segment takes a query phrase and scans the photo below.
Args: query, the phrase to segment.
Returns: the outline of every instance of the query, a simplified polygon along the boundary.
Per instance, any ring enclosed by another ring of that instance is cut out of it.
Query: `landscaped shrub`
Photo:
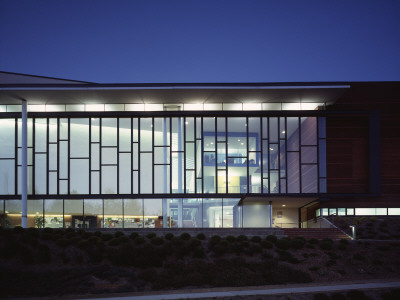
[[[129,237],[130,237],[130,239],[134,240],[140,235],[136,232],[132,232]]]
[[[190,239],[188,243],[188,247],[193,250],[195,248],[201,245],[201,241],[195,238],[191,238],[193,239]]]
[[[66,228],[65,231],[66,234],[71,233],[75,233],[75,229],[73,228]]]
[[[331,259],[335,259],[333,260],[339,259],[342,257],[338,255],[334,252],[326,252],[326,253],[330,258]]]
[[[179,237],[175,237],[175,236],[171,239],[171,243],[177,247],[179,247],[183,245],[183,240]]]
[[[154,233],[149,233],[145,236],[149,239],[152,239],[156,237],[156,234]]]
[[[240,235],[237,237],[237,241],[247,241],[248,239],[248,237],[244,235]]]
[[[146,242],[144,238],[139,236],[140,237],[138,237],[134,240],[135,242],[135,244],[140,245],[144,244]]]
[[[23,228],[20,226],[16,226],[13,228],[13,232],[18,233],[23,233],[24,232],[24,228]]]
[[[282,250],[278,249],[277,252],[279,255],[279,259],[283,261],[288,261],[293,258],[293,255],[291,253],[284,250]]]
[[[326,265],[324,266],[329,267],[336,264],[336,260],[331,259],[329,260],[324,264]]]
[[[119,231],[118,231],[114,233],[114,237],[117,238],[123,236],[125,236],[123,232]]]
[[[319,243],[320,242],[316,239],[314,238],[312,238],[308,240],[308,243],[315,245]]]
[[[218,235],[213,235],[209,240],[209,245],[212,247],[219,243],[221,241],[221,237]]]
[[[228,242],[232,243],[236,241],[236,238],[234,236],[230,235],[229,235],[225,238]]]
[[[203,258],[205,255],[204,250],[201,248],[196,248],[193,252],[193,257],[196,258]]]
[[[359,253],[355,253],[353,256],[353,257],[355,260],[364,261],[366,260],[365,256]]]
[[[46,264],[51,262],[52,256],[49,247],[46,245],[40,245],[37,249],[38,256],[39,262],[43,263],[47,263]]]
[[[65,238],[61,238],[56,241],[56,245],[57,245],[61,247],[65,247],[69,245],[70,245],[70,240]]]
[[[262,252],[262,248],[261,245],[257,244],[255,244],[251,247],[254,254],[255,253],[260,253]]]
[[[290,247],[294,249],[301,249],[303,248],[305,243],[304,239],[298,238],[294,238],[294,239],[290,241]]]
[[[81,240],[81,238],[76,236],[74,238],[73,236],[70,240],[71,245],[77,245]]]
[[[93,235],[91,236],[86,240],[91,244],[97,244],[99,241],[100,240],[99,237]]]
[[[261,241],[261,237],[259,236],[253,236],[251,239],[252,242],[255,243],[260,243]]]
[[[120,236],[117,238],[120,243],[129,243],[130,241],[130,239],[126,236],[123,234],[124,235]]]
[[[276,245],[279,249],[286,250],[290,248],[291,244],[289,240],[285,238],[283,238],[279,239],[276,243]]]
[[[103,253],[102,248],[97,248],[95,249],[88,249],[88,255],[89,259],[92,264],[99,264],[103,259]]]
[[[41,237],[41,239],[46,240],[53,240],[54,238],[54,237],[53,233],[46,232],[42,232]]]
[[[175,236],[171,233],[167,233],[165,236],[165,239],[170,240]]]
[[[104,241],[109,241],[115,237],[113,235],[109,233],[106,233],[101,235],[101,239]]]
[[[311,271],[317,271],[321,268],[318,266],[313,266],[308,269]]]
[[[101,237],[102,233],[99,231],[95,231],[94,235],[98,237]]]
[[[332,241],[327,240],[323,240],[322,242],[321,240],[320,247],[321,249],[326,250],[332,250],[334,247],[334,245]]]
[[[204,233],[201,233],[197,234],[196,238],[200,240],[205,240],[206,238],[205,234]]]
[[[38,229],[36,228],[28,228],[25,232],[25,234],[29,235],[30,237],[35,238],[39,237],[40,234]],[[63,234],[63,232],[64,231],[61,230],[57,231],[57,233]]]
[[[21,247],[20,250],[20,254],[21,260],[22,260],[24,264],[34,264],[35,260],[34,256],[31,250],[27,247]]]
[[[185,232],[181,234],[180,237],[182,240],[189,240],[191,237],[189,233]]]
[[[71,260],[68,254],[64,251],[61,253],[61,257],[63,264],[68,264],[70,261]]]
[[[113,246],[117,246],[121,243],[120,242],[118,238],[111,238],[113,239],[109,240],[108,245]]]
[[[152,244],[156,245],[160,245],[164,244],[164,239],[161,237],[156,237],[152,239],[151,242]]]
[[[273,235],[268,235],[266,238],[266,240],[274,244],[276,243],[278,239],[277,236]]]
[[[261,241],[261,246],[265,249],[272,249],[274,245],[272,242],[266,240],[262,240],[264,241]]]
[[[76,245],[81,249],[85,249],[89,247],[91,244],[87,241],[89,240],[82,240]]]

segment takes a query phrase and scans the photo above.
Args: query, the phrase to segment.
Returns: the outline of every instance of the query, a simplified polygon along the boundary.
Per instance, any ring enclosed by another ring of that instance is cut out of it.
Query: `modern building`
[[[29,227],[118,228],[182,228],[301,227],[308,227],[308,221],[320,215],[400,215],[400,82],[243,83],[147,84],[100,84],[4,72],[0,72],[0,226],[9,227],[23,224]]]

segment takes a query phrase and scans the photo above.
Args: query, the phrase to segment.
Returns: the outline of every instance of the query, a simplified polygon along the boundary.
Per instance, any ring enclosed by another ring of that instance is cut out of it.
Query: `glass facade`
[[[216,194],[316,194],[326,192],[325,139],[324,117],[150,117],[146,118],[30,118],[28,124],[28,194],[41,196],[54,195],[97,195],[102,198],[108,195],[156,195],[172,197],[176,194],[195,194],[199,195]],[[19,185],[21,173],[21,119],[1,119],[0,142],[0,195],[18,195],[22,191]]]
[[[28,227],[72,228],[81,229],[108,228],[233,228],[250,227],[243,223],[243,210],[239,198],[204,198],[144,199],[52,199],[28,200]],[[21,200],[0,200],[0,216],[3,227],[21,226]]]
[[[244,204],[239,201],[244,196],[267,196],[317,194],[326,193],[325,132],[325,117],[263,116],[198,116],[187,114],[180,116],[128,117],[126,113],[121,117],[72,117],[65,113],[61,113],[54,117],[29,117],[28,122],[28,227],[80,228],[197,228],[267,227],[269,223],[269,205],[265,203]],[[21,192],[21,120],[17,118],[1,118],[0,123],[0,200],[1,226],[14,226],[21,224],[21,203],[19,199]]]

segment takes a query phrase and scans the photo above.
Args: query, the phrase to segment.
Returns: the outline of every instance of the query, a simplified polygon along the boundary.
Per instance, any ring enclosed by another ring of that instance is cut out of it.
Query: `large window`
[[[49,195],[97,195],[106,197],[113,194],[132,195],[164,195],[168,197],[187,194],[211,195],[226,194],[267,194],[322,193],[326,192],[325,135],[325,117],[208,117],[173,117],[111,118],[107,117],[95,118],[31,118],[28,123],[28,152],[29,194],[40,196]],[[19,119],[0,119],[0,195],[16,195],[20,193],[21,159],[21,128]],[[117,212],[109,216],[118,216]]]

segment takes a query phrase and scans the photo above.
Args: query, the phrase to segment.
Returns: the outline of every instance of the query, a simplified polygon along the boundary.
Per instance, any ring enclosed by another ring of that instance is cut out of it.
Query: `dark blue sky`
[[[177,1],[171,0],[151,1],[72,1],[38,1],[0,0],[0,70],[104,83],[127,82],[258,82],[400,80],[400,0],[357,1],[347,0],[330,1],[326,0],[265,1],[204,1]]]

